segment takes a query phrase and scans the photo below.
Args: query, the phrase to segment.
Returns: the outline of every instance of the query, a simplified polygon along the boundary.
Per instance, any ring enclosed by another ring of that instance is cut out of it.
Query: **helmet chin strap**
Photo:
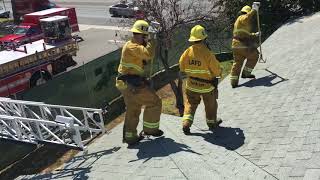
[[[208,41],[207,38],[204,40],[203,39],[204,43],[210,51],[212,50]]]

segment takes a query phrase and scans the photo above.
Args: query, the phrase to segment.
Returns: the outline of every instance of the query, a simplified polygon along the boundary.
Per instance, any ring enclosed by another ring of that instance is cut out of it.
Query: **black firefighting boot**
[[[219,119],[214,123],[207,124],[208,126],[210,131],[212,131],[218,127],[219,127],[219,125],[223,122],[221,121],[223,120]]]
[[[251,72],[245,72],[245,70],[242,74],[241,78],[246,78],[255,79],[255,75],[251,74]]]
[[[164,133],[162,130],[158,129],[159,130],[154,133],[149,133],[143,132],[139,133],[142,134],[146,136],[152,136],[157,137],[161,137]]]
[[[134,141],[129,141],[123,140],[125,141],[123,142],[128,144],[128,147],[134,146],[138,144],[139,144],[140,141],[144,139],[144,136],[143,135],[139,135]]]
[[[190,127],[188,126],[183,126],[183,128],[182,129],[185,135],[190,135],[191,134],[190,129]]]

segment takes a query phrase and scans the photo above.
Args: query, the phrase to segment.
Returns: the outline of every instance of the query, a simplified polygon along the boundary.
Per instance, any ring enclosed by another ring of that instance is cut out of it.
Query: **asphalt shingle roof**
[[[121,143],[122,133],[122,125],[117,127],[109,134],[102,137],[90,146],[88,155],[79,154],[69,162],[63,168],[48,175],[39,175],[20,177],[35,179],[49,178],[66,179],[202,179],[297,179],[311,180],[320,179],[320,64],[320,13],[309,17],[302,18],[281,27],[263,44],[263,52],[267,60],[267,64],[258,64],[254,72],[257,76],[257,80],[240,80],[240,88],[232,89],[227,78],[219,86],[219,115],[224,121],[221,128],[212,133],[206,129],[203,104],[200,105],[196,114],[191,136],[186,136],[181,132],[181,118],[163,114],[161,120],[161,128],[165,131],[165,136],[154,140],[143,140],[140,145],[129,149]]]

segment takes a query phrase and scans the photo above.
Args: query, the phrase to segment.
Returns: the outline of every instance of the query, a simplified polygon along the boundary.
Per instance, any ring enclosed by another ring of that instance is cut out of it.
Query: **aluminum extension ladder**
[[[104,134],[106,131],[104,127],[103,110],[99,109],[86,108],[55,105],[51,105],[40,102],[23,101],[19,100],[13,100],[9,98],[0,98],[0,139],[4,139],[27,143],[38,144],[43,144],[47,143],[68,146],[74,149],[85,150],[85,145],[100,134]]]

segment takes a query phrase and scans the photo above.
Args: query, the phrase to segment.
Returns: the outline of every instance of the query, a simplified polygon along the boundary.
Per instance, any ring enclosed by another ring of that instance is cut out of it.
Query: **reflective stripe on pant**
[[[206,119],[208,126],[209,126],[216,123],[217,119],[217,113],[218,105],[217,101],[218,97],[218,90],[216,89],[209,93],[203,95],[204,106],[205,104]]]
[[[218,106],[217,102],[218,94],[218,90],[216,89],[208,93],[199,93],[191,91],[187,89],[186,90],[186,95],[185,106],[184,115],[182,119],[183,121],[183,126],[191,126],[193,122],[195,112],[197,108],[200,103],[202,96],[203,102],[204,100],[205,110],[206,114],[207,124],[213,124],[216,122],[217,116],[217,110]]]
[[[234,63],[233,64],[231,71],[231,83],[234,82],[238,82],[239,77],[241,72],[241,69],[243,65],[245,59],[247,59],[247,61],[244,68],[243,73],[248,73],[250,74],[256,65],[259,57],[259,53],[257,49],[254,49],[250,50],[247,48],[233,48]]]
[[[149,87],[135,88],[128,86],[128,88],[120,90],[123,95],[126,106],[126,112],[124,125],[125,127],[124,132],[125,130],[125,135],[124,139],[128,142],[132,142],[136,141],[138,137],[137,132],[137,126],[139,122],[139,118],[141,111],[142,106],[146,106],[145,107],[143,118],[144,123],[143,124],[143,131],[151,134],[157,132],[159,128],[159,124],[162,106],[161,99],[157,95],[154,90],[150,89]]]

